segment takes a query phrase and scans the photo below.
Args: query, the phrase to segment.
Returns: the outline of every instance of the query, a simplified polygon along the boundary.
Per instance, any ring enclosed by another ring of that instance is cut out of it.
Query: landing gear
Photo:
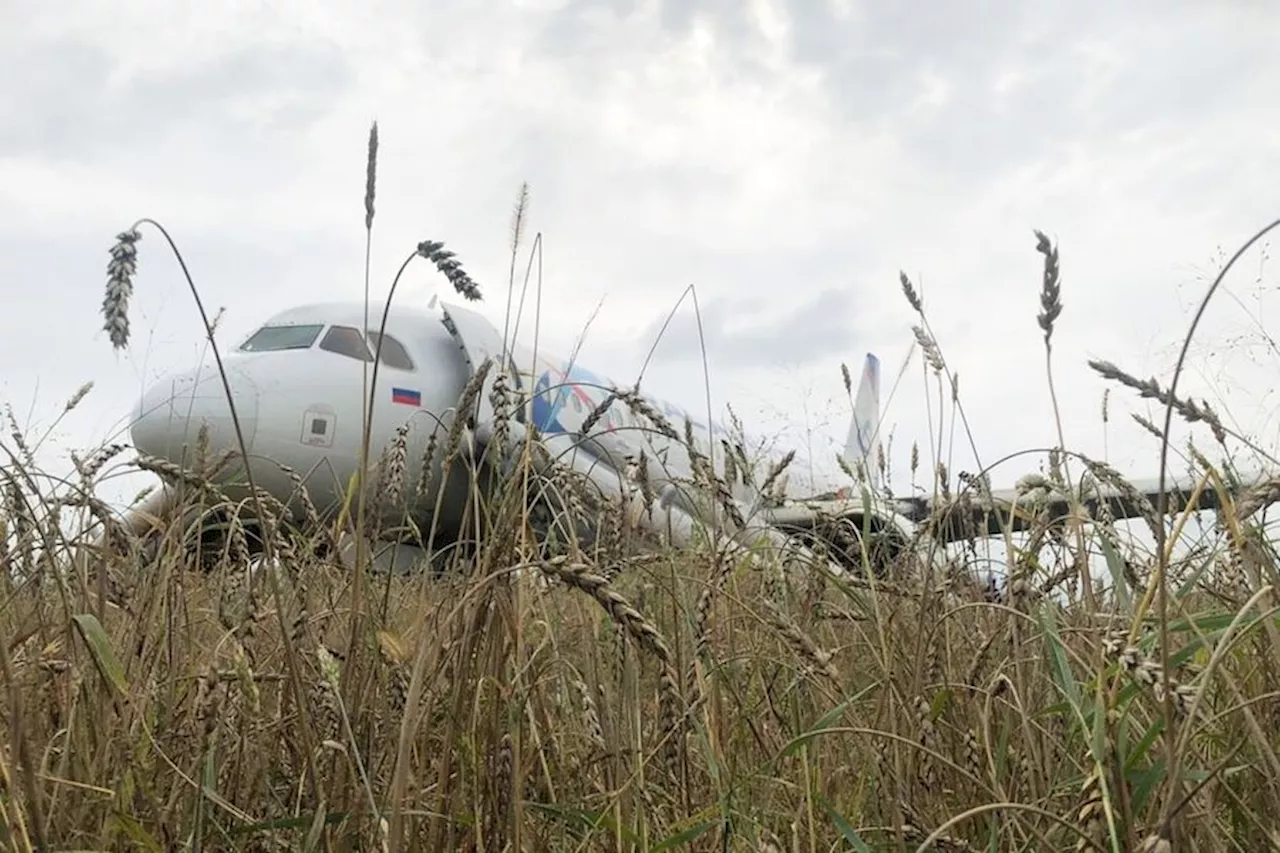
[[[872,574],[881,579],[889,577],[909,549],[909,544],[899,532],[873,518],[850,517],[824,520],[811,527],[784,527],[784,532],[795,537],[817,553],[826,553],[833,561],[855,576],[862,576],[869,564]]]

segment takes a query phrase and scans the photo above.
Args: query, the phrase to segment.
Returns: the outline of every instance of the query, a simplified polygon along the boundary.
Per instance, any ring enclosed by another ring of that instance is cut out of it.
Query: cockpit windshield
[[[261,352],[306,349],[311,347],[323,328],[323,324],[309,324],[305,325],[291,325],[265,326],[260,329],[241,345],[240,350],[247,352]]]
[[[381,362],[391,368],[408,371],[414,370],[413,361],[404,345],[389,334],[379,337],[378,331],[370,330],[363,336],[357,327],[337,325],[329,326],[325,332],[325,324],[292,324],[288,325],[270,325],[262,327],[240,346],[241,351],[253,353],[309,349],[320,339],[318,349],[366,362],[372,362],[374,353],[381,338]]]
[[[325,335],[319,346],[323,350],[343,355],[362,361],[372,361],[372,355],[363,337],[356,328],[344,326],[332,326]]]
[[[376,330],[368,330],[369,345],[378,353],[382,363],[390,367],[408,371],[413,370],[413,362],[404,346],[391,335],[380,335]],[[377,348],[381,339],[381,350]]]

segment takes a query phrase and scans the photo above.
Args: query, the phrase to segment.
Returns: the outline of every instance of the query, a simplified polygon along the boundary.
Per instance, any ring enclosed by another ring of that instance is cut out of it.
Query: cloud
[[[1040,227],[1061,243],[1065,308],[1052,349],[1055,386],[1070,444],[1143,472],[1154,464],[1145,436],[1117,412],[1146,405],[1116,388],[1106,437],[1097,416],[1104,385],[1084,362],[1106,357],[1137,373],[1166,375],[1202,285],[1195,279],[1221,246],[1230,250],[1275,213],[1266,177],[1280,171],[1280,133],[1267,118],[1279,78],[1269,41],[1280,14],[1268,4],[1084,3],[933,6],[833,3],[528,0],[502,8],[452,2],[320,6],[296,0],[226,9],[145,1],[122,10],[98,4],[19,5],[0,39],[23,76],[0,92],[0,239],[12,292],[0,321],[4,395],[24,408],[40,386],[38,421],[47,424],[82,380],[98,381],[85,415],[63,421],[64,445],[88,445],[126,414],[141,382],[200,352],[199,330],[176,264],[155,232],[143,236],[136,296],[140,350],[113,358],[97,326],[108,245],[137,216],[154,216],[171,229],[211,307],[226,305],[228,336],[287,304],[359,294],[363,281],[364,134],[375,117],[383,131],[373,254],[375,296],[418,240],[444,240],[488,294],[482,310],[500,323],[505,307],[510,209],[520,180],[533,184],[532,228],[542,232],[542,346],[567,352],[589,323],[583,355],[619,379],[635,376],[662,319],[692,283],[702,309],[717,400],[744,398],[803,420],[813,400],[830,400],[832,435],[844,429],[838,363],[878,351],[890,383],[920,321],[899,294],[898,271],[905,270],[924,294],[929,324],[960,377],[970,423],[985,459],[1057,440],[1041,335],[1035,324],[1040,272],[1031,229]],[[1215,302],[1185,390],[1206,397],[1226,369],[1236,388],[1269,381],[1269,370],[1211,349],[1267,304]],[[649,380],[689,407],[703,399],[694,316],[686,300],[660,346]],[[930,390],[915,362],[887,401],[903,458],[915,439],[927,444]],[[425,300],[443,285],[426,264],[411,265],[399,299]],[[1269,425],[1268,414],[1237,394],[1229,399],[1247,424]],[[1251,288],[1256,258],[1228,286],[1241,295]],[[960,438],[952,470],[973,464]]]
[[[701,312],[700,323],[691,313],[667,326],[667,315],[656,318],[640,337],[640,341],[656,341],[655,359],[687,362],[702,360],[706,348],[717,363],[731,369],[750,368],[768,365],[807,365],[819,360],[846,356],[851,344],[850,329],[856,326],[858,314],[851,291],[831,289],[821,292],[809,302],[796,306],[787,304],[782,296],[738,299],[723,297],[706,305]]]
[[[18,47],[16,66],[48,68],[51,74],[38,73],[4,106],[0,148],[10,157],[29,157],[49,163],[92,164],[97,168],[137,158],[140,141],[153,148],[181,147],[189,152],[176,165],[188,168],[230,141],[242,143],[249,137],[261,144],[291,133],[303,133],[325,112],[324,101],[344,94],[353,76],[338,48],[322,44],[246,45],[155,73],[120,74],[120,65],[105,46],[89,41],[87,36],[70,36]],[[270,176],[269,171],[257,168],[262,158],[248,158],[236,176],[257,181]],[[213,125],[222,131],[212,138],[206,131]]]

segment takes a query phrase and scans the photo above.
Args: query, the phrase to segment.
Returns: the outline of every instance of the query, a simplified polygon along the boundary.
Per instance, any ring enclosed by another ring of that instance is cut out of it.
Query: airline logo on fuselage
[[[577,433],[588,415],[607,397],[614,383],[578,365],[568,365],[561,368],[550,368],[542,372],[535,381],[531,403],[531,419],[535,427],[545,434]],[[632,415],[626,404],[616,403],[607,410],[596,427],[602,432],[611,432],[623,426],[642,426],[643,422]],[[672,422],[676,430],[682,430],[684,421],[688,417],[696,431],[706,432],[706,426],[679,407],[664,401],[650,399],[650,403]],[[728,438],[728,432],[717,422],[712,429],[713,436]]]
[[[548,369],[541,374],[535,383],[531,407],[532,420],[535,427],[544,433],[553,434],[575,432],[590,412],[604,397],[606,390],[590,386],[598,385],[607,387],[607,383],[589,371],[575,365],[566,370]]]

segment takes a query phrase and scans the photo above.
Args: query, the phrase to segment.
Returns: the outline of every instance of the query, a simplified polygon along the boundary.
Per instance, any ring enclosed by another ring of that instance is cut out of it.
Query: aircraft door
[[[502,337],[488,320],[478,313],[462,307],[450,304],[442,304],[443,322],[462,351],[472,376],[486,359],[492,359],[493,364],[483,385],[476,404],[475,415],[477,423],[486,423],[494,418],[494,409],[491,399],[492,388],[499,372],[506,372],[508,388],[522,391],[520,378],[509,349],[504,356],[504,347]]]

